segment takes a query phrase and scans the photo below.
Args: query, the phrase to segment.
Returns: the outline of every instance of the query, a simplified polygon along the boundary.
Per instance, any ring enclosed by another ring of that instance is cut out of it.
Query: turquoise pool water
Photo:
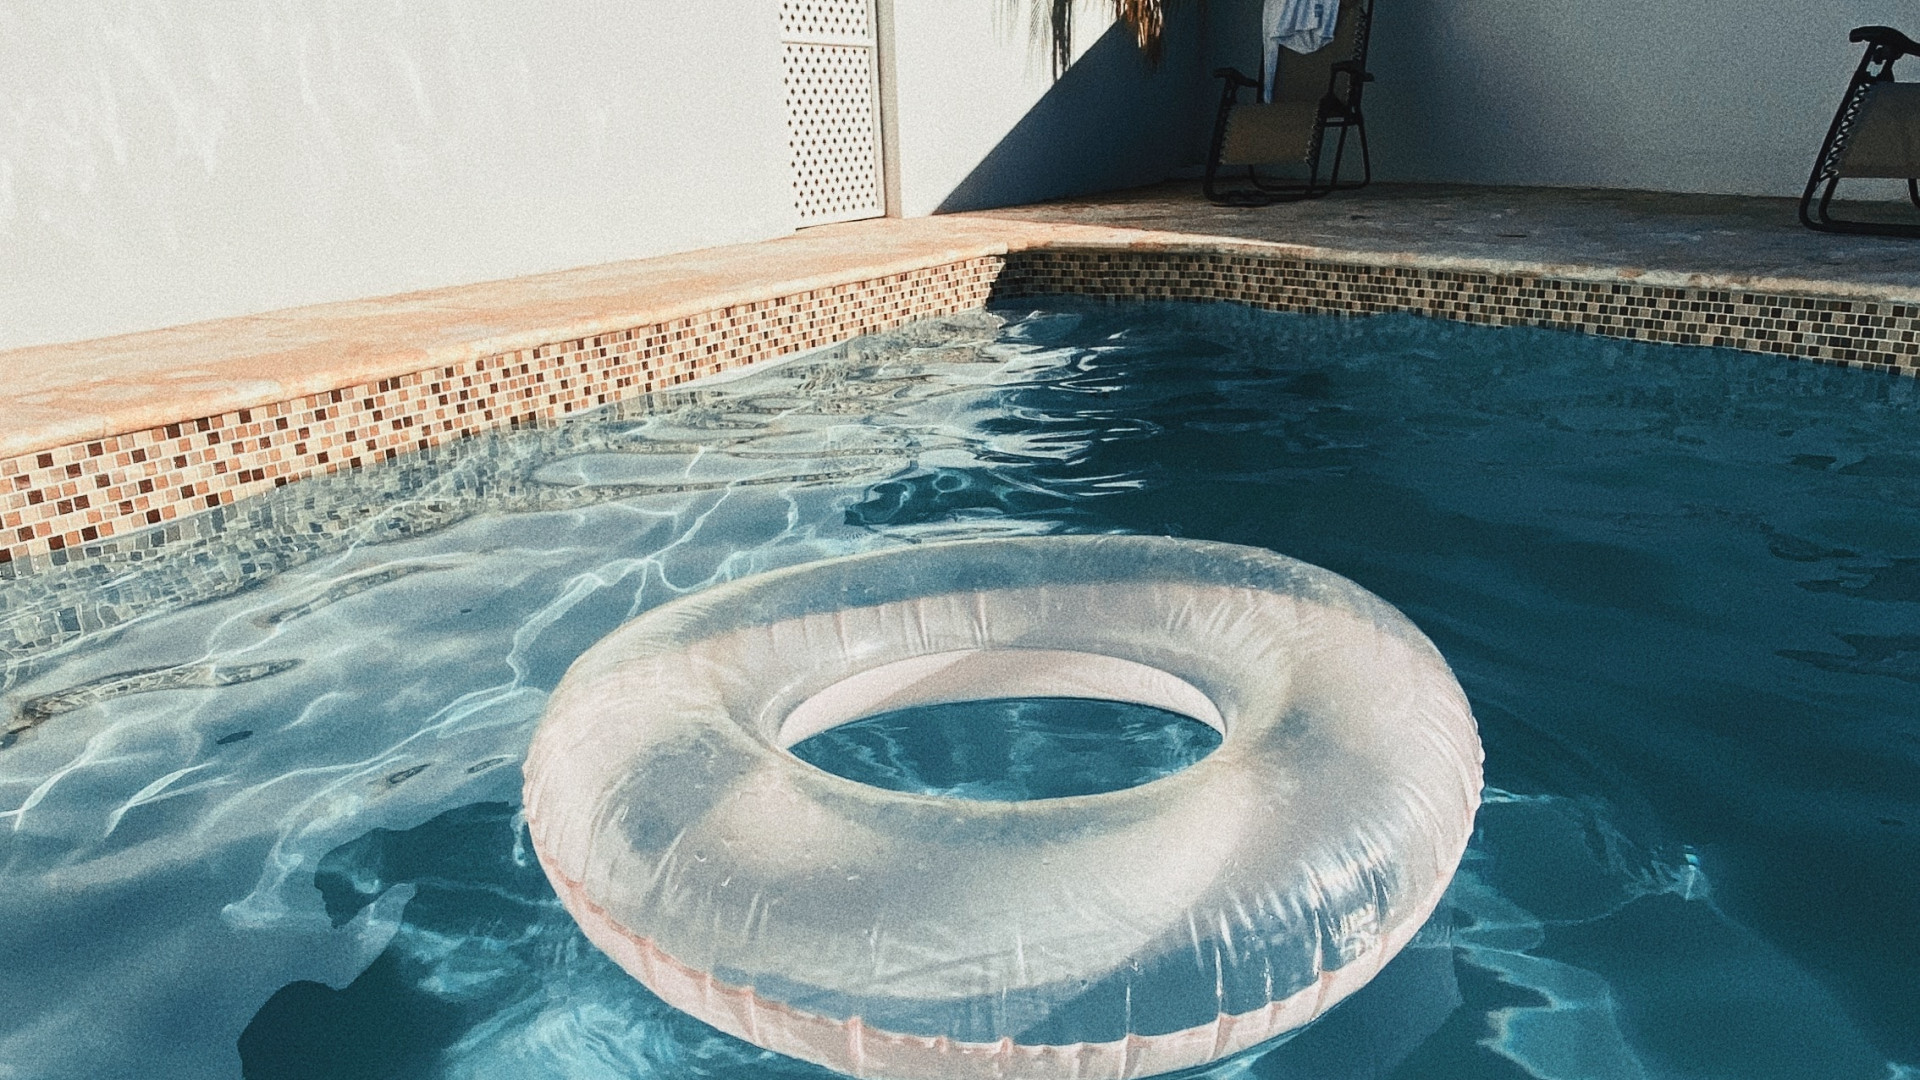
[[[0,1077],[823,1077],[669,1011],[584,942],[537,871],[517,820],[518,764],[546,694],[574,656],[639,609],[749,571],[867,548],[993,533],[1135,531],[1256,544],[1335,569],[1402,608],[1443,650],[1473,701],[1487,748],[1487,804],[1447,904],[1381,978],[1295,1039],[1211,1069],[1218,1077],[1423,1080],[1920,1077],[1920,393],[1915,383],[1764,358],[1390,317],[1353,320],[1173,306],[1092,307],[1051,302],[917,325],[718,385],[542,430],[513,433],[282,491],[179,534],[155,553],[0,583],[6,726],[0,744]],[[871,781],[995,798],[1139,782],[1209,748],[1169,717],[1106,717],[1129,734],[1101,743],[1097,716],[1015,702],[986,707],[986,738],[953,721],[930,741],[879,728],[846,733],[818,760]]]
[[[1139,786],[1195,763],[1220,745],[1221,735],[1202,722],[1151,706],[1075,698],[1004,698],[899,709],[859,719],[807,738],[790,748],[798,758],[829,772],[879,788],[986,801],[1019,801],[1097,794]]]

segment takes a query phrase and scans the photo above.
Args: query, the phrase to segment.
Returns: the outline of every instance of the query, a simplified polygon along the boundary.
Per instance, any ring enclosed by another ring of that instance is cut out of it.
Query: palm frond
[[[1133,31],[1137,44],[1152,64],[1158,64],[1161,55],[1162,37],[1164,30],[1164,9],[1166,0],[1113,0],[1117,18]]]
[[[1166,8],[1179,0],[1112,0],[1116,19],[1131,31],[1138,46],[1152,64],[1157,65],[1161,60]],[[1046,0],[1046,30],[1055,78],[1059,78],[1072,63],[1073,15],[1075,0]]]

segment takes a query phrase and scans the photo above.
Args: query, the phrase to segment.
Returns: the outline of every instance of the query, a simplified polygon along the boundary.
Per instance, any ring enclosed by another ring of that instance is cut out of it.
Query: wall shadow
[[[1013,205],[1156,183],[1166,179],[1177,169],[1200,161],[1207,136],[1207,77],[1199,13],[1190,10],[1169,17],[1161,62],[1156,69],[1145,60],[1126,27],[1118,23],[1108,29],[944,199],[933,212],[948,213]]]

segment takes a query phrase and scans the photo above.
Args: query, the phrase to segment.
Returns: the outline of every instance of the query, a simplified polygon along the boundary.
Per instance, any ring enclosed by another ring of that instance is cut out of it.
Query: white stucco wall
[[[1380,80],[1369,89],[1368,116],[1379,177],[1395,180],[1596,187],[1798,196],[1860,49],[1846,40],[1850,28],[1880,22],[1920,35],[1920,8],[1904,0],[1607,0],[1379,0],[1371,63]],[[1216,51],[1223,63],[1252,64],[1259,0],[1216,0]],[[1920,59],[1909,59],[1906,78],[1920,78]]]
[[[793,227],[779,48],[778,0],[546,0],[538,4],[486,0],[0,0],[0,348],[89,337],[304,304],[465,283],[784,234]]]
[[[499,0],[0,0],[0,348],[96,336],[312,303],[380,295],[778,236],[794,228],[776,0],[555,0],[534,6]],[[1800,4],[1778,0],[1379,0],[1369,113],[1381,178],[1796,195],[1858,48],[1844,40],[1850,26],[1915,18],[1904,0]],[[1056,82],[1042,32],[1046,0],[886,0],[892,21],[894,212],[910,215],[1029,201],[1153,182],[1197,161],[1210,119],[1214,65],[1256,65],[1258,0],[1177,5],[1160,67],[1145,64],[1103,0],[1079,0],[1074,65]]]

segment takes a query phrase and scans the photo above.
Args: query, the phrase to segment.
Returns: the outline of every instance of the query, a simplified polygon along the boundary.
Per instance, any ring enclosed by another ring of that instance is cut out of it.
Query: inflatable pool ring
[[[591,940],[668,1003],[748,1042],[856,1076],[889,1078],[1136,1077],[1206,1063],[1300,1027],[1360,987],[1415,934],[1441,898],[1468,840],[1480,788],[1480,741],[1465,697],[1436,648],[1394,608],[1338,575],[1260,549],[1149,536],[1008,538],[921,546],[818,562],[738,581],[666,604],[632,621],[583,654],[554,692],[525,764],[525,806],[535,849],[560,898]],[[1031,695],[1152,704],[1210,724],[1224,736],[1216,751],[1184,770],[1127,790],[1024,802],[971,801],[870,787],[808,766],[785,748],[836,724],[912,705]]]

